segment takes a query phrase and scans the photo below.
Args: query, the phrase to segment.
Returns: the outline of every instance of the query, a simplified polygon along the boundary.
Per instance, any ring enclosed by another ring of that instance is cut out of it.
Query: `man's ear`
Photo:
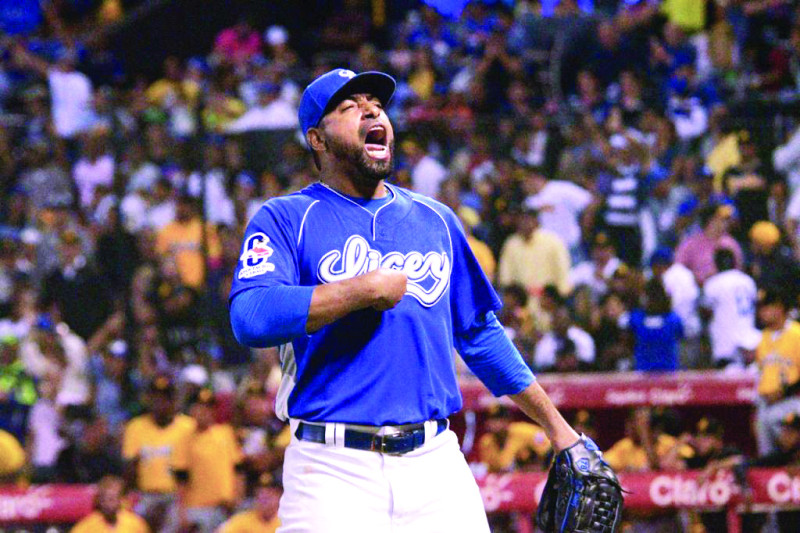
[[[307,141],[309,145],[314,152],[322,152],[327,150],[327,144],[324,137],[324,134],[321,129],[317,128],[309,128],[306,135]]]

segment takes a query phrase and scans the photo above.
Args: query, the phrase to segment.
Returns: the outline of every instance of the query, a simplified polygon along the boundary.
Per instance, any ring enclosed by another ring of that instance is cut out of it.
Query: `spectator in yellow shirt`
[[[90,514],[82,520],[72,529],[70,533],[149,533],[150,530],[145,520],[123,507],[124,483],[122,479],[114,476],[107,476],[97,483],[97,493],[95,499],[95,511]]]
[[[473,234],[473,228],[480,223],[480,219],[477,214],[469,208],[463,206],[457,213],[464,229],[469,247],[475,256],[482,270],[489,280],[493,280],[495,275],[496,267],[496,261],[493,253],[488,245]]]
[[[278,517],[278,506],[281,494],[280,488],[273,483],[272,478],[269,474],[264,474],[259,478],[259,482],[255,489],[254,498],[254,509],[236,514],[221,527],[220,533],[275,533],[280,525]]]
[[[517,231],[508,238],[503,246],[499,257],[497,282],[501,288],[515,283],[522,285],[529,294],[529,308],[537,324],[541,324],[544,329],[549,328],[549,317],[540,309],[540,297],[546,285],[554,285],[562,296],[569,294],[571,287],[569,276],[570,272],[570,256],[565,244],[557,234],[539,227],[538,210],[526,205],[517,215]]]
[[[762,339],[756,350],[756,360],[759,370],[758,394],[756,418],[756,434],[759,453],[762,457],[777,450],[777,441],[781,428],[781,421],[791,412],[800,412],[800,323],[789,319],[788,312],[792,305],[785,291],[775,288],[768,288],[759,292],[758,306],[758,315],[765,328],[762,334]]]
[[[214,410],[215,402],[214,393],[209,389],[200,389],[189,402],[189,412],[197,422],[197,429],[181,447],[176,448],[172,462],[180,486],[179,490],[180,520],[182,525],[194,524],[203,533],[211,533],[225,521],[238,504],[244,492],[243,456],[231,424],[216,424]]]
[[[669,23],[675,24],[685,32],[691,34],[702,31],[705,27],[706,23],[706,2],[695,0],[663,0],[660,7],[662,14],[668,19]]]
[[[190,104],[192,108],[196,105],[200,91],[199,85],[190,80],[185,80],[181,68],[180,60],[174,56],[170,56],[165,59],[163,66],[164,77],[158,80],[148,87],[146,93],[146,97],[149,103],[167,109],[173,106],[178,100],[182,100]]]
[[[603,454],[609,465],[617,471],[630,472],[654,470],[662,468],[675,469],[682,468],[680,455],[688,453],[688,449],[680,449],[676,454],[676,446],[682,445],[676,438],[663,431],[653,431],[651,424],[651,414],[647,408],[641,408],[634,411],[625,422],[625,437],[616,443]]]
[[[498,404],[491,409],[485,426],[487,431],[478,442],[478,451],[480,460],[487,468],[489,472],[505,472],[513,470],[526,469],[542,470],[544,466],[544,459],[550,449],[550,443],[540,426],[526,422],[513,422],[508,408]]]
[[[569,254],[563,242],[555,233],[539,228],[538,211],[530,207],[523,207],[517,217],[517,231],[506,240],[500,255],[498,273],[498,282],[502,286],[518,283],[524,286],[530,294],[537,297],[546,285],[554,284],[562,295],[567,295],[571,290],[569,281],[570,261]]]
[[[150,385],[148,400],[150,412],[133,419],[126,424],[123,435],[122,455],[126,463],[126,473],[130,485],[139,491],[139,500],[136,507],[136,512],[147,519],[155,531],[173,531],[177,524],[177,516],[175,505],[177,484],[171,469],[171,457],[176,447],[183,444],[191,435],[196,425],[194,420],[183,414],[175,414],[174,384],[168,376],[160,375],[155,378]]]
[[[179,197],[176,209],[176,219],[159,231],[156,241],[156,251],[161,256],[168,256],[174,259],[181,279],[187,286],[196,289],[201,288],[205,282],[206,268],[203,252],[203,227],[202,222],[196,211],[196,200],[190,196],[184,195]],[[221,248],[215,228],[211,225],[207,225],[206,231],[208,258],[212,260],[218,260],[221,255]]]
[[[14,477],[18,474],[24,465],[26,457],[25,452],[17,439],[10,433],[0,429],[0,482],[7,481],[13,481]]]

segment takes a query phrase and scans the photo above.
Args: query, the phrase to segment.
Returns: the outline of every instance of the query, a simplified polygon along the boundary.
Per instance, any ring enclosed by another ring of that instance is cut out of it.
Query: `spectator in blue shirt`
[[[660,280],[652,279],[645,286],[644,302],[643,309],[637,309],[631,312],[628,323],[628,327],[634,338],[634,362],[635,370],[650,371],[674,371],[679,369],[679,343],[683,336],[683,328],[680,318],[671,309],[671,302]]]

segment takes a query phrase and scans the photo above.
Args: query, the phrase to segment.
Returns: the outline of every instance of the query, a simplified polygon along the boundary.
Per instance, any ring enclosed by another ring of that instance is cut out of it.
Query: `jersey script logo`
[[[332,250],[324,255],[318,264],[318,277],[322,283],[329,283],[351,278],[381,268],[400,270],[408,276],[407,294],[411,295],[424,306],[429,307],[437,303],[448,287],[451,268],[450,259],[446,253],[429,252],[425,254],[416,251],[405,254],[398,252],[391,252],[384,255],[369,246],[367,240],[360,236],[355,235],[348,238],[342,251]]]
[[[239,279],[248,279],[275,270],[275,264],[268,262],[274,251],[268,244],[270,239],[263,232],[258,232],[249,236],[245,242],[242,254],[240,258],[242,262],[242,267],[238,276]]]

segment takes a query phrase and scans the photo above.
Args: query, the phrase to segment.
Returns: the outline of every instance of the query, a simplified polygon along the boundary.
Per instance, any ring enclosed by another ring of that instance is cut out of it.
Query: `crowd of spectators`
[[[276,485],[287,435],[265,399],[276,391],[280,372],[276,350],[249,350],[236,343],[228,323],[227,298],[245,224],[266,199],[305,187],[318,178],[297,128],[297,105],[302,88],[315,76],[337,66],[390,72],[399,84],[388,111],[397,131],[395,182],[442,201],[459,215],[479,263],[504,297],[501,322],[534,372],[708,369],[759,374],[758,449],[765,458],[784,449],[787,416],[800,411],[800,325],[792,321],[800,292],[800,134],[785,114],[770,138],[737,116],[762,101],[787,106],[800,97],[800,10],[789,0],[469,1],[459,15],[447,17],[423,4],[388,22],[370,2],[349,1],[316,33],[316,53],[307,58],[293,48],[294,35],[271,21],[243,19],[218,34],[207,55],[165,58],[160,78],[151,81],[125,69],[92,30],[124,20],[124,2],[23,2],[25,9],[0,13],[3,34],[0,64],[0,420],[5,442],[17,439],[20,453],[2,453],[0,475],[15,476],[21,467],[33,482],[93,483],[115,473],[141,492],[140,511],[149,519],[193,520],[209,532],[258,487]],[[694,466],[685,452],[705,429],[667,443],[659,436],[642,433],[644,414],[610,455],[632,469]],[[548,447],[534,427],[499,427],[478,444],[492,472],[543,462]],[[225,480],[210,497],[191,488],[212,474],[203,469],[208,449],[230,450]],[[153,452],[161,446],[192,449],[176,464]],[[194,515],[164,513],[177,496]],[[105,480],[112,502],[118,481]]]

